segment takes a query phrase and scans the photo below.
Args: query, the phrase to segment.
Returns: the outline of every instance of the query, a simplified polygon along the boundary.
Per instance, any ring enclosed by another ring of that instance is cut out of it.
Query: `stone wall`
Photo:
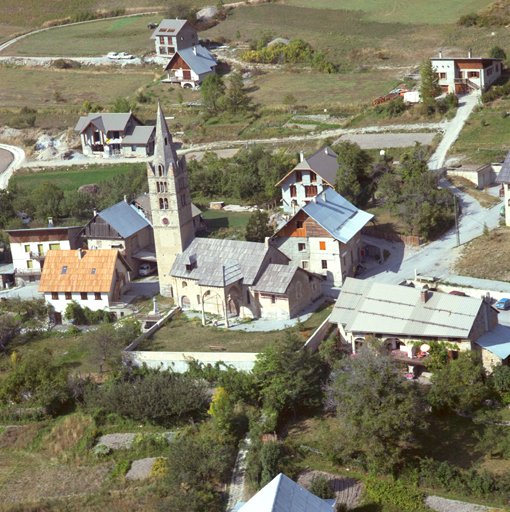
[[[494,367],[502,362],[502,359],[496,355],[486,349],[475,343],[473,343],[473,350],[477,352],[480,356],[484,367],[487,371],[491,372]]]

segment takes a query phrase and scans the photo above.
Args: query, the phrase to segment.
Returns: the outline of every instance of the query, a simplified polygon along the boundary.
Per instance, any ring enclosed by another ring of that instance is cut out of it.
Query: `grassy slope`
[[[18,171],[14,176],[14,181],[21,186],[30,190],[34,189],[41,185],[44,181],[50,181],[65,190],[75,190],[81,186],[86,184],[97,183],[98,181],[105,180],[123,173],[128,172],[136,166],[141,166],[145,167],[145,164],[138,164],[132,163],[106,165],[92,164],[84,166],[71,166],[68,168],[46,168],[41,171],[34,171],[26,170]]]
[[[405,23],[414,23],[441,24],[456,21],[461,15],[471,12],[476,12],[491,4],[493,0],[405,0],[396,2],[392,0],[316,0],[312,3],[316,9],[344,9],[369,13],[371,19],[383,22],[391,22],[396,19]],[[309,0],[285,0],[286,4],[301,6],[306,6],[310,4]]]

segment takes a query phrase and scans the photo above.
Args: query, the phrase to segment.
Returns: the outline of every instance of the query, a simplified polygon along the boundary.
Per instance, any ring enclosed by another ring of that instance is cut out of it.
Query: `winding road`
[[[13,161],[10,164],[4,172],[0,174],[0,190],[7,188],[8,182],[10,178],[15,171],[20,168],[25,161],[25,152],[22,148],[15,146],[0,143],[0,149],[3,149],[12,153],[14,157]]]

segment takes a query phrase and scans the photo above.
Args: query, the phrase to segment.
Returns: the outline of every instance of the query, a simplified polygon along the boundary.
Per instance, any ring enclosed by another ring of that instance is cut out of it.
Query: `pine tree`
[[[441,89],[438,83],[438,77],[430,59],[425,59],[427,60],[423,61],[420,67],[420,73],[421,83],[420,92],[423,103],[427,100],[433,99],[437,96],[441,94]]]

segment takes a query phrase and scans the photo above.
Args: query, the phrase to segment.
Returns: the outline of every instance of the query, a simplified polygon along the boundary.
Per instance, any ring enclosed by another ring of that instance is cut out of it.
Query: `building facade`
[[[158,26],[152,34],[150,39],[154,40],[156,55],[160,57],[170,58],[178,51],[198,45],[198,35],[197,28],[186,20],[170,19],[164,19]]]

